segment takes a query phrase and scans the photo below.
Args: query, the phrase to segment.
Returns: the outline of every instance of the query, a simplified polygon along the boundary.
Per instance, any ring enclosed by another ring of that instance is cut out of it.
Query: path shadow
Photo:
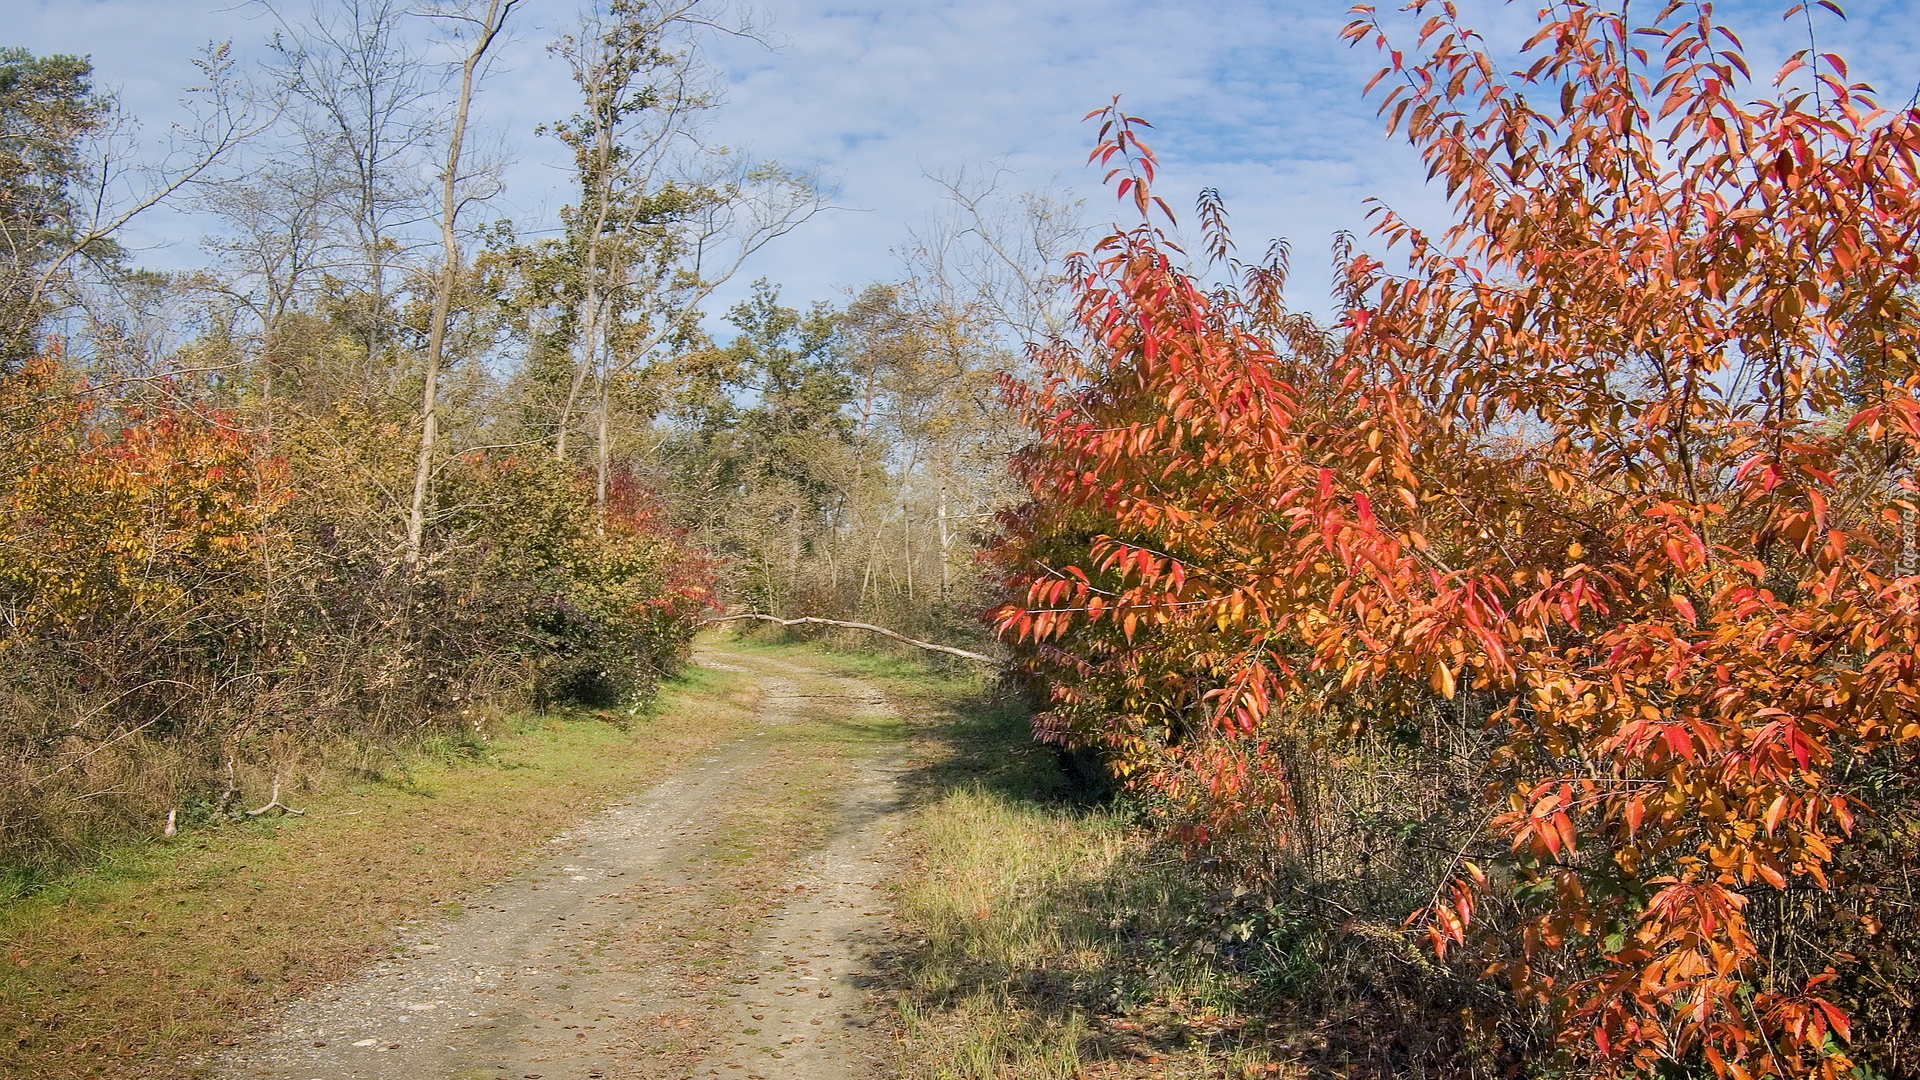
[[[1489,1077],[1513,1074],[1523,1034],[1480,1025],[1472,1018],[1497,1012],[1501,1003],[1413,947],[1391,919],[1355,920],[1351,908],[1389,908],[1403,881],[1271,882],[1257,890],[1217,874],[1153,834],[1146,808],[1103,775],[1032,741],[1027,708],[1013,690],[978,684],[922,703],[928,725],[915,733],[931,750],[904,777],[908,802],[931,811],[954,805],[985,824],[1004,819],[1044,849],[1005,852],[1022,863],[1017,886],[972,912],[940,910],[940,884],[911,884],[906,891],[936,896],[908,914],[921,936],[897,947],[886,968],[902,1009],[931,1023],[998,1024],[991,1038],[1016,1049],[1073,1043],[1078,1062],[1059,1075],[1153,1076],[1176,1058],[1220,1063],[1208,1076]],[[1054,1071],[971,1047],[967,1053],[997,1069],[1052,1076]],[[922,874],[964,876],[963,867],[926,865]],[[993,1002],[998,1020],[975,1014]],[[995,1075],[984,1067],[955,1075]]]

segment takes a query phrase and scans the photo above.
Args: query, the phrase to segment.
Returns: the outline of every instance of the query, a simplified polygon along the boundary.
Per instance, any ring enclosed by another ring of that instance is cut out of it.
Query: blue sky
[[[728,103],[715,122],[714,138],[757,155],[817,169],[838,186],[837,211],[821,216],[765,253],[748,274],[778,281],[789,301],[831,300],[864,283],[900,275],[896,250],[939,212],[939,189],[925,174],[998,164],[1009,169],[1013,187],[1057,187],[1088,198],[1093,217],[1105,219],[1110,204],[1084,160],[1093,131],[1080,118],[1116,94],[1156,124],[1168,200],[1184,210],[1202,185],[1216,186],[1226,195],[1242,250],[1258,251],[1274,235],[1294,241],[1297,304],[1324,307],[1327,244],[1337,228],[1364,232],[1364,199],[1377,196],[1419,220],[1440,220],[1445,207],[1407,147],[1388,142],[1361,88],[1378,63],[1372,49],[1351,50],[1336,39],[1347,5],[1297,0],[781,0],[755,8],[776,49],[738,41],[718,42],[711,55],[727,71]],[[242,55],[256,55],[270,25],[238,0],[4,0],[11,13],[7,44],[92,55],[101,85],[115,88],[152,131],[163,131],[200,43],[231,38]],[[579,10],[574,0],[530,0],[482,95],[480,123],[509,165],[507,193],[484,217],[512,217],[530,230],[548,222],[569,191],[561,148],[532,129],[571,111],[571,85],[544,46]],[[1855,77],[1877,84],[1890,102],[1903,103],[1920,77],[1920,12],[1903,0],[1849,3],[1849,22],[1820,21],[1821,46],[1847,54]],[[1756,72],[1771,72],[1785,50],[1804,43],[1805,25],[1779,21],[1785,3],[1720,4],[1721,16],[1744,30]],[[194,219],[162,214],[144,222],[134,237],[153,266],[181,267],[199,263]],[[1462,3],[1496,39],[1520,40],[1533,4]]]

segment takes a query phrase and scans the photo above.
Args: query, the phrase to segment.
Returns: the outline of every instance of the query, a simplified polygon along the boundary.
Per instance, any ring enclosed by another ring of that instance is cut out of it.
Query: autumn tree
[[[578,33],[564,36],[555,45],[582,94],[582,111],[550,128],[573,151],[581,199],[567,211],[567,236],[561,242],[572,281],[560,280],[573,304],[574,358],[555,421],[553,454],[564,461],[581,394],[592,388],[596,489],[603,497],[615,461],[611,409],[616,384],[657,360],[656,350],[688,336],[697,326],[701,304],[764,246],[793,229],[821,208],[821,194],[810,176],[770,163],[758,163],[704,144],[703,115],[717,104],[712,72],[699,54],[699,36],[719,32],[751,36],[751,27],[722,22],[714,7],[698,1],[612,0],[604,10],[589,10]]]
[[[737,332],[729,343],[692,352],[680,360],[681,377],[665,408],[661,458],[671,475],[670,500],[681,520],[710,551],[729,560],[740,597],[757,609],[779,614],[811,614],[823,597],[808,594],[813,567],[838,555],[831,548],[836,525],[846,509],[849,479],[856,473],[852,422],[846,411],[853,390],[837,355],[838,315],[822,305],[805,312],[780,304],[777,290],[762,280],[752,297],[734,306],[727,317]]]
[[[978,635],[975,612],[985,602],[972,559],[980,524],[1007,491],[1001,466],[1013,429],[992,388],[1011,361],[993,326],[963,306],[943,304],[910,284],[871,285],[839,309],[820,304],[805,312],[781,305],[774,287],[761,281],[754,296],[729,312],[736,333],[726,344],[694,349],[663,368],[656,458],[680,519],[714,551],[731,556],[738,601],[769,614],[871,620],[944,639]]]
[[[85,64],[13,58],[42,84],[9,83],[47,132],[8,113],[0,211],[50,205],[47,221],[7,218],[19,254],[29,225],[46,244],[9,268],[27,350],[50,312],[77,329],[72,345],[0,364],[0,647],[10,678],[0,702],[0,861],[57,861],[170,820],[192,828],[344,754],[406,743],[437,727],[482,728],[498,710],[568,704],[637,707],[685,657],[694,624],[710,603],[713,567],[667,520],[652,491],[618,467],[603,484],[541,451],[551,426],[528,438],[516,363],[544,331],[519,315],[511,227],[473,228],[475,207],[497,189],[497,173],[474,149],[476,91],[517,0],[422,6],[317,5],[311,23],[291,24],[254,97],[224,46],[202,57],[201,111],[174,134],[172,166],[126,172],[131,137],[105,120],[57,127],[59,102],[90,110]],[[113,232],[189,185],[224,226],[204,246],[218,261],[202,272],[160,276],[114,260]],[[454,64],[427,64],[412,44],[438,32]],[[280,120],[241,160],[228,153],[269,114]]]
[[[1886,929],[1871,868],[1906,859],[1919,710],[1914,583],[1907,560],[1920,382],[1915,371],[1919,114],[1881,108],[1832,53],[1795,53],[1756,103],[1739,39],[1702,7],[1633,12],[1577,3],[1544,10],[1513,71],[1446,4],[1413,2],[1408,43],[1390,20],[1360,7],[1347,37],[1382,48],[1381,109],[1452,193],[1457,224],[1434,235],[1380,208],[1376,228],[1403,268],[1361,253],[1342,260],[1343,312],[1334,336],[1285,309],[1283,261],[1237,262],[1217,199],[1201,200],[1204,252],[1235,284],[1209,291],[1158,225],[1154,162],[1136,119],[1108,110],[1095,156],[1145,223],[1103,241],[1075,279],[1082,343],[1042,354],[1046,380],[1014,392],[1036,434],[1017,466],[1033,494],[997,556],[1018,596],[999,624],[1057,690],[1049,736],[1095,744],[1163,800],[1191,843],[1285,852],[1307,828],[1291,796],[1305,732],[1386,724],[1438,741],[1468,715],[1495,740],[1474,768],[1484,813],[1445,839],[1428,898],[1409,914],[1436,952],[1503,981],[1516,1011],[1542,1016],[1567,1061],[1611,1073],[1698,1067],[1722,1076],[1825,1075],[1893,1065],[1913,1037],[1894,1002],[1912,985],[1875,941]]]
[[[1015,442],[1014,424],[993,390],[999,377],[1017,364],[994,310],[950,281],[911,279],[903,284],[871,287],[846,308],[843,355],[856,384],[859,441],[872,465],[848,527],[857,533],[861,570],[855,609],[911,626],[934,614],[948,634],[965,632],[964,622],[950,619],[983,600],[971,586],[977,525],[1009,496],[1000,464]]]

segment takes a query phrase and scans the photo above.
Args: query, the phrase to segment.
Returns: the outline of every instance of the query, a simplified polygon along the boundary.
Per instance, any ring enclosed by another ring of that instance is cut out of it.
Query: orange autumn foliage
[[[135,408],[105,419],[94,398],[51,359],[37,358],[0,380],[0,536],[6,548],[0,563],[0,592],[9,613],[4,643],[29,646],[63,634],[129,634],[136,623],[176,626],[213,617],[205,606],[214,603],[236,616],[247,571],[270,541],[269,517],[288,497],[283,463],[262,454],[256,437],[216,410],[198,414],[178,406]]]
[[[1415,0],[1413,53],[1402,53],[1373,9],[1360,7],[1345,36],[1383,50],[1382,110],[1451,192],[1457,224],[1433,236],[1381,208],[1375,227],[1406,269],[1361,254],[1344,260],[1342,333],[1326,335],[1283,306],[1284,250],[1255,265],[1233,261],[1218,203],[1202,199],[1208,261],[1225,260],[1231,284],[1209,290],[1153,219],[1155,164],[1135,118],[1107,109],[1095,157],[1147,222],[1109,237],[1077,268],[1081,344],[1040,350],[1043,383],[1011,390],[1036,436],[1014,465],[1034,499],[1006,518],[997,560],[1016,599],[997,614],[1000,631],[1055,694],[1042,736],[1100,748],[1202,843],[1231,835],[1287,845],[1290,776],[1279,748],[1299,717],[1353,708],[1413,717],[1434,700],[1476,712],[1500,745],[1484,763],[1485,814],[1409,921],[1441,956],[1462,953],[1549,1015],[1562,1051],[1608,1073],[1690,1062],[1727,1077],[1842,1076],[1852,1070],[1850,1003],[1831,994],[1838,971],[1779,964],[1749,912],[1771,895],[1868,888],[1840,867],[1865,815],[1909,814],[1920,751],[1920,303],[1920,112],[1881,110],[1834,54],[1795,54],[1756,103],[1738,39],[1702,4],[1636,14],[1576,3],[1548,9],[1511,72],[1447,4]]]
[[[411,466],[382,419],[351,407],[265,426],[260,412],[227,412],[179,383],[126,388],[89,383],[52,357],[0,371],[0,862],[10,867],[61,866],[103,840],[146,833],[174,815],[185,829],[237,811],[236,790],[325,776],[336,755],[404,746],[431,731],[483,732],[492,715],[528,704],[640,704],[681,664],[713,589],[711,562],[668,525],[647,490],[617,471],[605,511],[596,510],[589,481],[550,457],[475,452],[445,463],[437,477],[428,562],[409,569],[386,495]]]

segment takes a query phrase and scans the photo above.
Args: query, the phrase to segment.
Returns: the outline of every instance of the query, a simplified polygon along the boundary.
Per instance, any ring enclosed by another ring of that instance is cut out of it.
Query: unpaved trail
[[[885,879],[902,819],[900,740],[884,726],[891,709],[881,694],[858,680],[760,656],[710,648],[698,656],[709,667],[749,672],[763,692],[754,730],[557,838],[519,876],[468,898],[458,916],[409,928],[406,947],[343,984],[284,1006],[215,1068],[221,1080],[371,1080],[733,1077],[743,1080],[852,1080],[883,1075],[890,1053],[871,1036],[864,986],[870,957],[889,933]]]

